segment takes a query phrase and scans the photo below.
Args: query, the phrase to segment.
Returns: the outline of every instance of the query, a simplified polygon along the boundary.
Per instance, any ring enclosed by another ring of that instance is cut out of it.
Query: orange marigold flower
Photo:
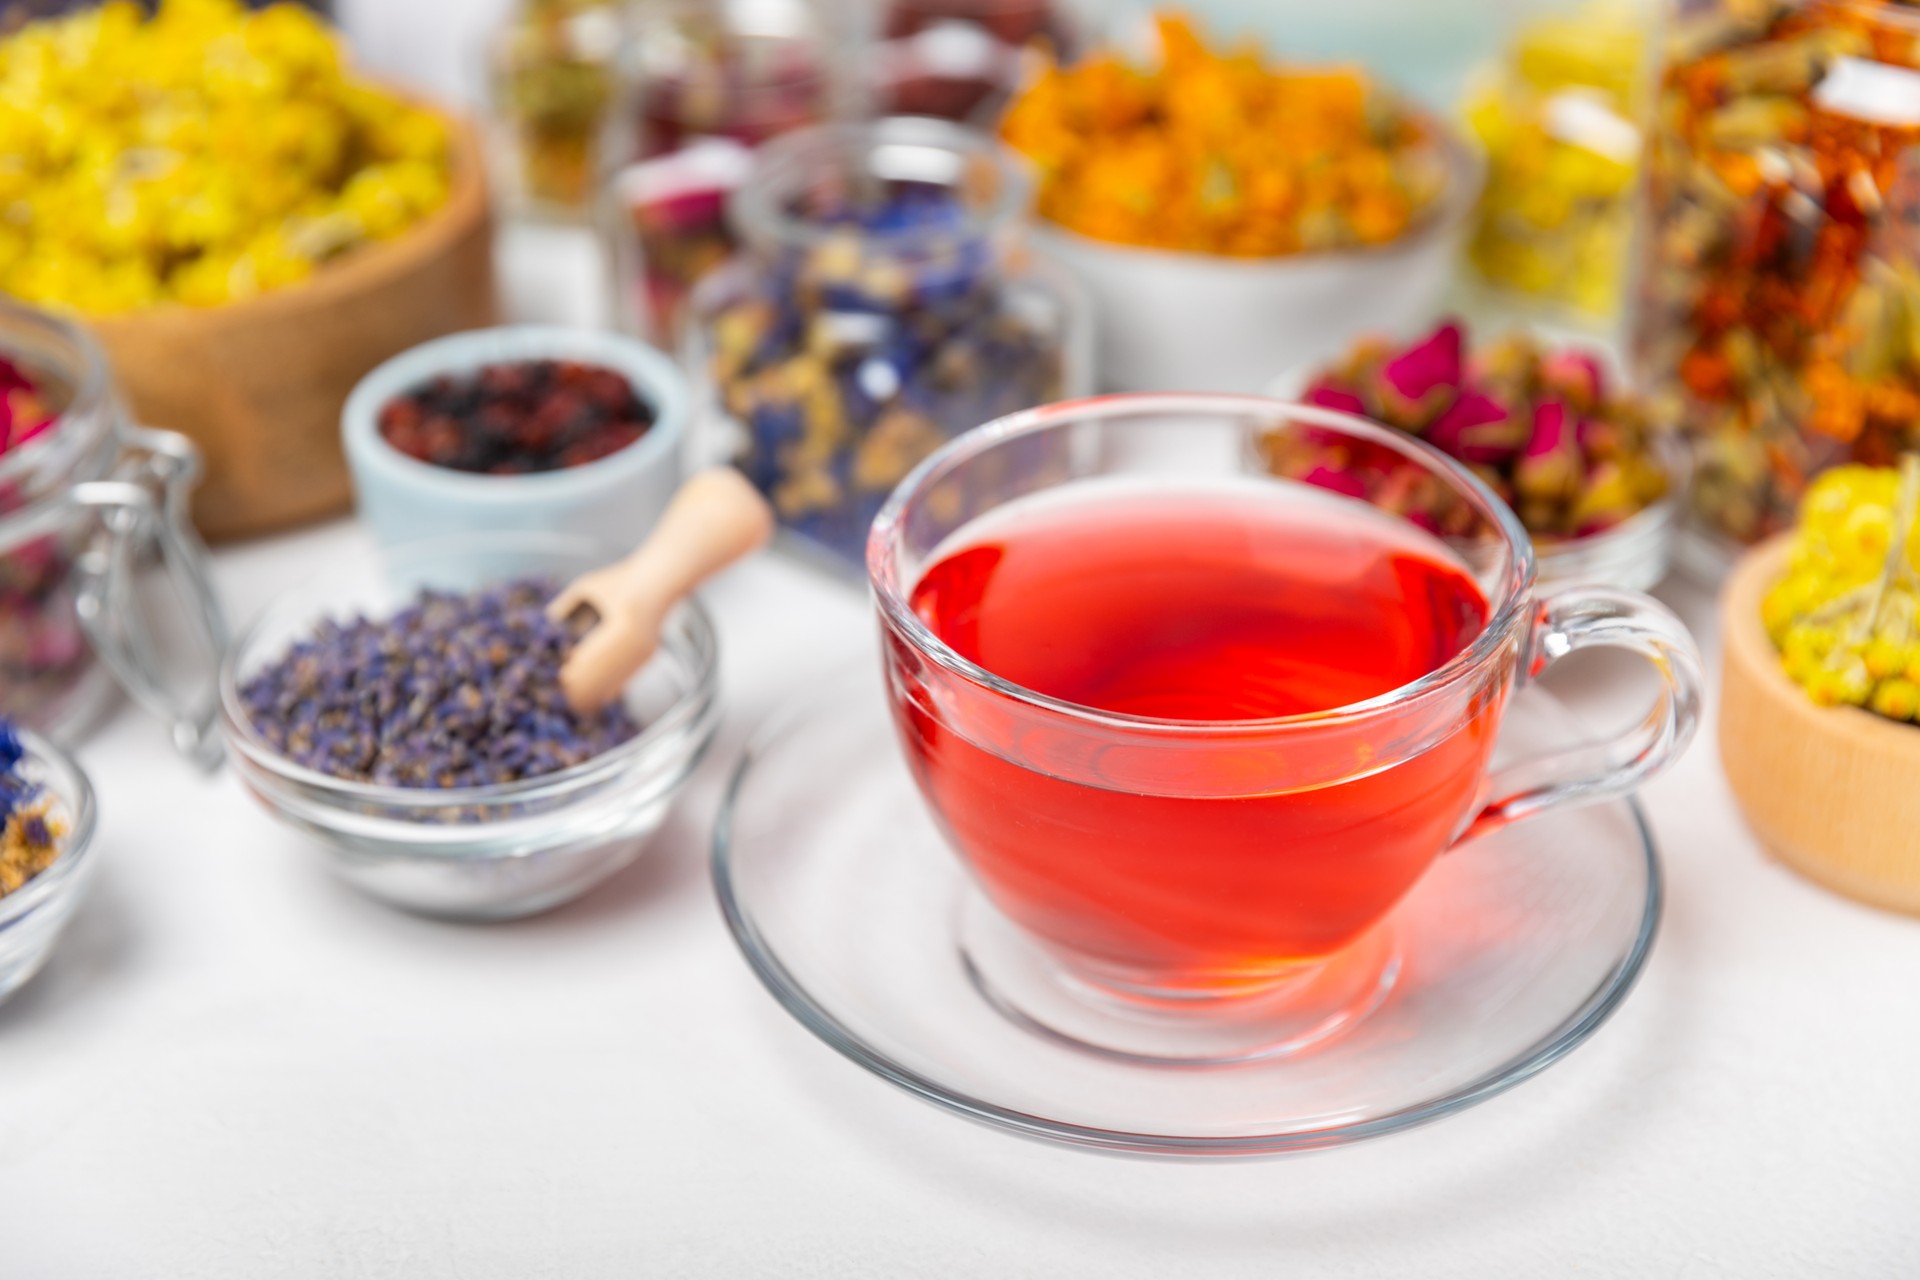
[[[1039,208],[1042,215],[1086,236],[1143,246],[1250,257],[1386,243],[1408,232],[1440,199],[1447,169],[1433,124],[1352,67],[1272,67],[1254,46],[1212,50],[1189,19],[1170,11],[1155,18],[1160,57],[1154,67],[1133,67],[1112,54],[1100,54],[1072,67],[1046,66],[1011,106],[1002,123],[1002,137],[1036,162],[1041,182]]]

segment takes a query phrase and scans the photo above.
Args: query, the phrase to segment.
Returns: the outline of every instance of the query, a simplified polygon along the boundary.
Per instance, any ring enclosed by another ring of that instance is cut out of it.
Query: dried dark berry
[[[536,360],[485,366],[469,377],[439,377],[385,404],[377,416],[383,438],[397,450],[420,461],[457,470],[493,475],[518,475],[566,468],[601,459],[637,441],[654,425],[654,411],[625,377],[613,370],[571,361]]]

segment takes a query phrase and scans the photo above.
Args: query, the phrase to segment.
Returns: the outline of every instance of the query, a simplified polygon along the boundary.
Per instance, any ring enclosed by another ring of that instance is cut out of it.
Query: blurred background
[[[1193,0],[1182,6],[1222,35],[1238,32],[1259,36],[1276,53],[1317,58],[1353,58],[1436,105],[1452,102],[1475,64],[1492,54],[1511,29],[1531,13],[1569,7],[1542,0],[1353,0],[1331,5],[1313,0]],[[473,104],[482,96],[482,52],[488,36],[513,9],[513,0],[336,0],[333,10],[368,69],[443,97]],[[1152,6],[1127,0],[1078,0],[1076,10],[1101,25],[1145,18]]]

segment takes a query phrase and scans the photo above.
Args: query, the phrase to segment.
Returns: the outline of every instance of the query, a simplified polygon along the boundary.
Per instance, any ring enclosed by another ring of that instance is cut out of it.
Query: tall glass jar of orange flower
[[[1648,385],[1689,433],[1697,453],[1691,563],[1717,573],[1735,549],[1786,527],[1814,476],[1840,463],[1884,464],[1920,444],[1920,40],[1920,9],[1888,0],[1683,0],[1673,10],[1649,164],[1650,213],[1639,291],[1635,346]]]

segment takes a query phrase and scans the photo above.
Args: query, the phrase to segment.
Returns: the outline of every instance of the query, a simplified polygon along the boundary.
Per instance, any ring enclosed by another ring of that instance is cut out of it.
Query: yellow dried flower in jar
[[[1623,0],[1591,0],[1573,11],[1540,18],[1520,29],[1502,64],[1478,76],[1464,103],[1464,118],[1487,152],[1489,171],[1469,251],[1474,268],[1492,284],[1601,318],[1615,314],[1622,301],[1642,145],[1641,117],[1647,107],[1645,7]]]
[[[211,307],[298,282],[357,245],[398,236],[447,200],[449,139],[445,122],[432,112],[350,77],[335,35],[310,11],[287,3],[250,13],[235,0],[165,0],[150,19],[134,4],[119,0],[95,10],[28,24],[0,41],[0,290],[33,304],[94,314],[121,312],[172,302]]]

